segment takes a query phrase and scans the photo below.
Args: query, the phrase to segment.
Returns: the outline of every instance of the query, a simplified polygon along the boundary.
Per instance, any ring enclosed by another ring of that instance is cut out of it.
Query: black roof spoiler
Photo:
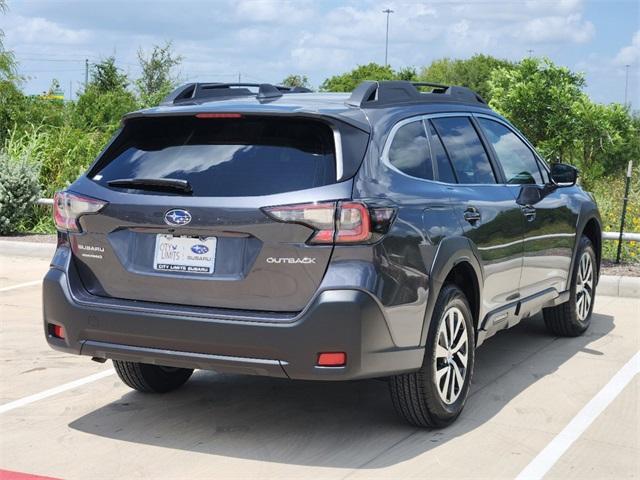
[[[346,103],[350,106],[362,108],[389,107],[397,104],[414,103],[421,103],[456,102],[486,105],[486,101],[478,94],[469,88],[458,86],[451,86],[427,82],[391,81],[364,81],[357,86]],[[426,93],[420,92],[419,87],[432,87],[431,92]]]
[[[232,97],[237,97],[255,95],[258,100],[266,100],[280,97],[284,94],[293,93],[308,93],[313,91],[303,87],[295,87],[277,86],[266,83],[188,83],[178,87],[166,97],[163,100],[159,105],[174,105],[184,103],[203,101],[214,101],[218,99],[226,99]],[[251,89],[258,88],[258,92],[254,93]]]

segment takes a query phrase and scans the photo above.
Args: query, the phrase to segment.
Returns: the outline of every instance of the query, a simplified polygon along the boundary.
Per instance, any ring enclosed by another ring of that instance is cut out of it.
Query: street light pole
[[[394,11],[388,8],[382,11],[382,12],[386,14],[386,30],[385,51],[385,66],[388,66],[388,51],[389,29],[389,15],[394,12]]]
[[[624,103],[625,107],[627,105],[628,93],[628,85],[629,73],[629,69],[630,65],[628,64],[626,65],[625,66],[625,82],[624,99]]]

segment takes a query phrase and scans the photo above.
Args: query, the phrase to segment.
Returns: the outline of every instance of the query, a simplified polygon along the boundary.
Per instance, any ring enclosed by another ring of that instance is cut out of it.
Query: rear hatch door
[[[82,233],[70,235],[75,264],[85,288],[95,296],[190,306],[283,312],[299,312],[310,300],[321,282],[332,253],[332,245],[311,245],[306,242],[315,231],[306,225],[278,222],[264,213],[261,208],[276,205],[336,200],[351,197],[352,181],[337,181],[337,151],[341,151],[339,127],[321,120],[299,117],[245,116],[235,114],[138,118],[130,119],[120,134],[85,177],[72,186],[78,193],[90,195],[109,202],[99,213],[81,216]],[[143,185],[140,181],[186,181],[189,189]]]

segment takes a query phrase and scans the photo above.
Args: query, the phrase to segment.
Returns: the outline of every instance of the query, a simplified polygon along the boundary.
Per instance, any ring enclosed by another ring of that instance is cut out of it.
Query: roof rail
[[[255,95],[258,100],[266,100],[280,97],[286,93],[308,93],[312,90],[302,87],[275,86],[267,83],[188,83],[178,87],[166,97],[162,100],[161,105],[173,105],[182,103],[206,100],[211,101],[218,99],[233,97]],[[253,93],[249,88],[258,88],[257,94]]]
[[[407,103],[419,103],[454,102],[486,104],[485,100],[471,89],[459,86],[451,86],[427,82],[391,81],[364,81],[357,86],[346,103],[351,106],[363,108],[372,108]],[[432,87],[431,92],[423,93],[418,90],[419,87]]]

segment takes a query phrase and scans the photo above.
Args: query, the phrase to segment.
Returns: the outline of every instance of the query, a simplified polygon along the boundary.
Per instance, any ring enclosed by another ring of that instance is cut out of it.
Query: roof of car
[[[263,84],[187,84],[177,88],[159,106],[131,113],[125,116],[125,121],[133,117],[186,115],[210,112],[228,112],[252,114],[269,114],[323,116],[340,120],[366,131],[370,130],[372,121],[383,116],[405,113],[415,115],[445,111],[487,111],[488,106],[476,93],[462,87],[438,86],[439,91],[430,93],[421,93],[411,82],[397,82],[363,82],[351,93],[315,93],[305,89],[290,89]],[[201,85],[211,86],[209,91],[202,95],[195,95]],[[259,87],[258,93],[251,92],[247,87]]]

